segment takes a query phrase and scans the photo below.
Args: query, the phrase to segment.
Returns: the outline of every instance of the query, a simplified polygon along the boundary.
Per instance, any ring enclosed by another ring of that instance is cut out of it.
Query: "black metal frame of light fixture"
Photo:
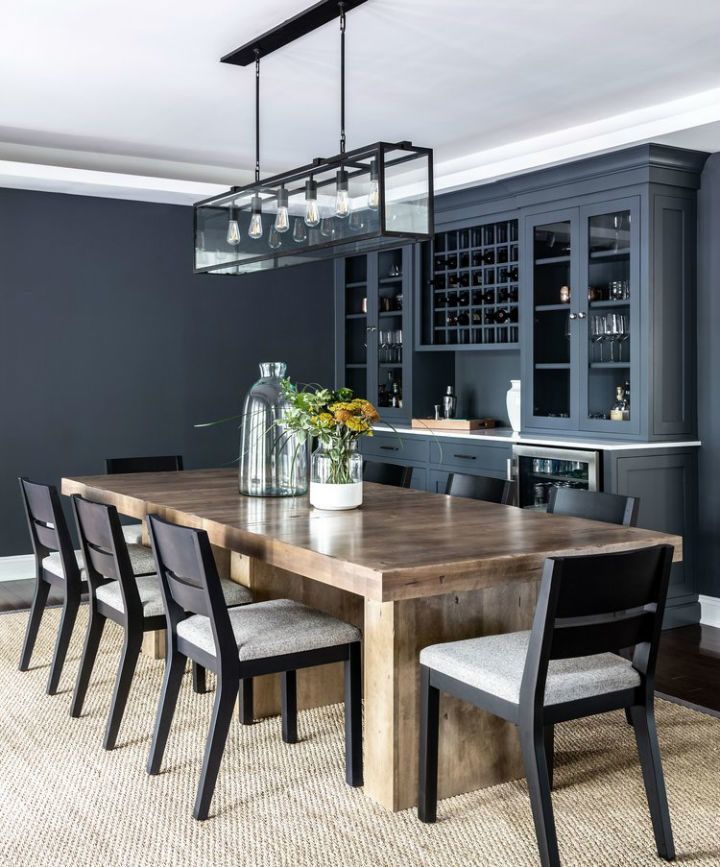
[[[322,0],[312,6],[222,57],[220,62],[247,67],[256,59],[257,54],[263,57],[313,31],[341,15],[338,0]],[[368,1],[366,0],[343,0],[344,11],[348,12]]]
[[[262,193],[277,196],[279,188],[288,196],[299,190],[288,189],[287,184],[302,179],[313,179],[313,172],[337,169],[337,176],[316,183],[318,188],[338,183],[341,173],[345,184],[353,177],[367,172],[369,167],[358,162],[374,153],[375,159],[369,168],[371,179],[378,179],[379,230],[355,234],[344,239],[315,243],[310,248],[277,250],[244,259],[241,263],[220,263],[195,269],[196,273],[222,272],[234,267],[289,256],[297,257],[316,250],[353,245],[363,241],[380,240],[383,236],[392,239],[425,240],[431,237],[434,220],[433,153],[431,148],[414,147],[408,140],[395,143],[378,142],[346,153],[345,113],[345,13],[363,4],[366,0],[323,0],[221,58],[221,62],[242,66],[256,62],[256,142],[255,183],[231,187],[226,194],[216,195],[196,203],[194,207],[194,233],[197,237],[197,209],[217,204],[225,216],[225,206],[241,194]],[[340,18],[341,48],[340,153],[330,158],[315,158],[312,163],[260,181],[259,148],[259,66],[261,58],[317,29],[335,18]],[[391,231],[386,226],[385,172],[387,168],[414,159],[424,154],[428,161],[428,232]],[[385,161],[385,151],[408,151],[408,155]]]

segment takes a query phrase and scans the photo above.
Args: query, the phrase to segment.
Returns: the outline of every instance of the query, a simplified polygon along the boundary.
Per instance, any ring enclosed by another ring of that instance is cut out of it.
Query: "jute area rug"
[[[58,696],[49,697],[43,692],[60,612],[46,611],[31,672],[16,670],[27,614],[0,615],[0,864],[16,867],[144,867],[150,865],[286,867],[407,865],[533,867],[538,858],[526,786],[523,780],[442,801],[436,826],[422,826],[412,810],[393,815],[344,783],[342,709],[338,705],[299,714],[300,744],[283,744],[277,718],[248,727],[232,726],[209,821],[200,824],[190,817],[213,697],[193,695],[188,674],[182,691],[162,774],[151,779],[144,771],[164,662],[141,657],[116,751],[103,752],[101,742],[122,637],[120,629],[108,623],[82,718],[73,721],[68,712],[71,688],[78,665],[86,620],[82,609]],[[562,863],[595,867],[658,865],[633,736],[621,713],[558,726],[555,807]],[[720,720],[659,700],[657,714],[679,863],[702,867],[720,866]]]

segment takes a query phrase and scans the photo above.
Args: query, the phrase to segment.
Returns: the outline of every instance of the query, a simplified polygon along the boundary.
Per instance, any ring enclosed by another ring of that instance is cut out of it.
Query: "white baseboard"
[[[27,579],[35,577],[35,562],[33,553],[24,555],[19,555],[0,557],[0,582]]]
[[[720,628],[720,598],[710,596],[700,595],[699,600],[701,607],[701,624]]]

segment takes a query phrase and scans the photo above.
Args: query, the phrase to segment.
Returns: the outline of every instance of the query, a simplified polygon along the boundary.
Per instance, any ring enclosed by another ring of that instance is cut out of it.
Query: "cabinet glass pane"
[[[377,361],[378,367],[377,378],[378,392],[375,397],[368,395],[369,399],[374,400],[379,407],[388,407],[401,408],[403,404],[403,357],[405,336],[403,332],[403,268],[402,249],[380,252],[378,259],[378,329],[371,334],[377,342]]]
[[[631,366],[630,324],[631,294],[638,288],[631,286],[630,212],[626,210],[590,217],[588,221],[588,384],[588,418],[593,419],[607,419],[621,423],[630,421]]]
[[[365,397],[367,389],[367,364],[368,360],[367,343],[369,334],[367,313],[368,305],[367,259],[364,255],[345,259],[345,367],[344,384],[358,394]]]
[[[569,323],[570,301],[571,235],[571,221],[559,221],[533,227],[533,303],[534,307],[533,358],[533,413],[536,417],[569,418],[571,409],[570,372],[570,332]]]

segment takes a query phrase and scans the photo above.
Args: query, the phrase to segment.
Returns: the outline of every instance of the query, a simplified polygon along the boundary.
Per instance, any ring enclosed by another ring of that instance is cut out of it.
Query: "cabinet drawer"
[[[488,474],[506,476],[507,472],[507,461],[512,455],[511,448],[502,445],[498,446],[450,441],[442,443],[442,466],[478,475],[488,472]]]
[[[414,437],[401,437],[394,435],[387,435],[383,434],[367,438],[363,441],[362,450],[363,455],[380,457],[390,463],[396,460],[404,462],[428,462],[428,442]]]

